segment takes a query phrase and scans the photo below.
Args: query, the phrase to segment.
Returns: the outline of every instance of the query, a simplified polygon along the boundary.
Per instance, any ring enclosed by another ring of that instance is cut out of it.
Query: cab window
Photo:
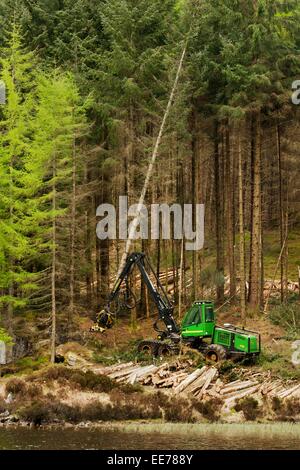
[[[213,322],[214,320],[214,314],[213,307],[209,307],[207,306],[205,310],[205,314],[206,322]]]
[[[183,326],[187,327],[188,326],[195,324],[200,323],[200,307],[198,306],[194,306],[187,315],[185,319],[184,318],[184,322]]]

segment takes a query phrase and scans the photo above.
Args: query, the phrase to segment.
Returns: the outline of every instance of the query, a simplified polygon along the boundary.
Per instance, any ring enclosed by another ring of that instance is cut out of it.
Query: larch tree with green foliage
[[[14,28],[9,40],[8,46],[4,49],[1,58],[1,77],[6,87],[7,103],[1,107],[0,134],[0,172],[1,178],[0,195],[0,302],[7,328],[11,330],[11,322],[13,309],[23,306],[32,287],[32,274],[28,266],[35,252],[30,240],[37,229],[34,211],[35,206],[33,198],[32,187],[28,184],[26,163],[30,150],[31,127],[35,110],[35,81],[33,71],[33,56],[22,49],[18,29]]]
[[[47,296],[51,304],[52,319],[51,352],[51,361],[54,362],[55,356],[57,310],[62,306],[66,307],[69,303],[74,304],[74,298],[70,297],[70,285],[71,287],[71,295],[74,296],[74,265],[75,261],[74,232],[76,228],[74,192],[74,168],[76,155],[74,151],[74,140],[83,129],[84,121],[78,91],[71,76],[57,72],[48,77],[40,76],[37,90],[38,102],[38,109],[36,114],[34,139],[31,143],[31,158],[39,163],[43,172],[43,182],[40,188],[40,195],[39,199],[44,216],[44,240],[46,251],[46,265],[51,267],[49,274],[51,289],[47,295],[47,275],[45,279],[46,284],[44,293],[40,298],[43,304],[47,301]],[[73,241],[71,245],[71,254],[68,247],[70,236]]]

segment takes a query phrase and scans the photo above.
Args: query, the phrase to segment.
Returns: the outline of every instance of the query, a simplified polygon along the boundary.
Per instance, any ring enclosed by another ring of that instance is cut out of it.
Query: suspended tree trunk
[[[245,255],[245,242],[244,219],[244,193],[243,174],[243,170],[242,151],[240,129],[238,129],[238,168],[239,198],[239,230],[240,240],[239,247],[240,269],[240,295],[241,315],[243,320],[244,326],[246,321],[246,278]]]
[[[143,188],[140,196],[138,205],[137,210],[137,215],[134,219],[131,225],[131,229],[126,244],[125,249],[119,268],[117,278],[121,272],[123,267],[125,263],[131,247],[132,239],[139,222],[139,217],[145,198],[153,172],[154,167],[158,154],[159,148],[163,135],[169,114],[173,103],[185,57],[187,48],[187,42],[186,42],[183,49],[179,63],[174,83],[172,88],[167,106],[165,110],[153,151],[152,155],[147,172]]]
[[[261,265],[262,256],[261,243],[261,135],[260,120],[259,116],[255,120],[255,126],[253,126],[252,153],[252,207],[251,230],[250,257],[249,295],[249,304],[255,308],[259,308],[261,301],[261,276],[262,272]]]

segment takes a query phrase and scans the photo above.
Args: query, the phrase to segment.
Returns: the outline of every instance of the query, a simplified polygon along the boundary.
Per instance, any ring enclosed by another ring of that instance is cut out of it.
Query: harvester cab
[[[259,333],[241,328],[236,327],[230,324],[226,324],[217,327],[213,302],[209,301],[196,301],[187,312],[182,323],[181,334],[183,343],[188,343],[192,347],[202,351],[207,359],[215,362],[229,358],[241,358],[247,356],[255,356],[259,355],[261,348],[261,341]]]

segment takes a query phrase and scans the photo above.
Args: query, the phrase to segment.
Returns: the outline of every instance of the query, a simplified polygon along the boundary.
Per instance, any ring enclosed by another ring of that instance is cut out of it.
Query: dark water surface
[[[208,424],[206,432],[195,432],[192,428],[190,433],[178,433],[166,432],[156,433],[143,432],[142,426],[139,432],[123,431],[119,429],[109,429],[105,428],[91,429],[38,429],[14,428],[0,429],[0,450],[26,449],[31,450],[71,450],[88,449],[111,450],[143,450],[152,449],[162,450],[166,449],[171,450],[181,449],[185,450],[236,449],[289,449],[300,450],[300,435],[278,436],[278,434],[273,437],[254,437],[245,433],[230,435],[230,432],[222,433],[222,428],[217,432],[211,433]]]

